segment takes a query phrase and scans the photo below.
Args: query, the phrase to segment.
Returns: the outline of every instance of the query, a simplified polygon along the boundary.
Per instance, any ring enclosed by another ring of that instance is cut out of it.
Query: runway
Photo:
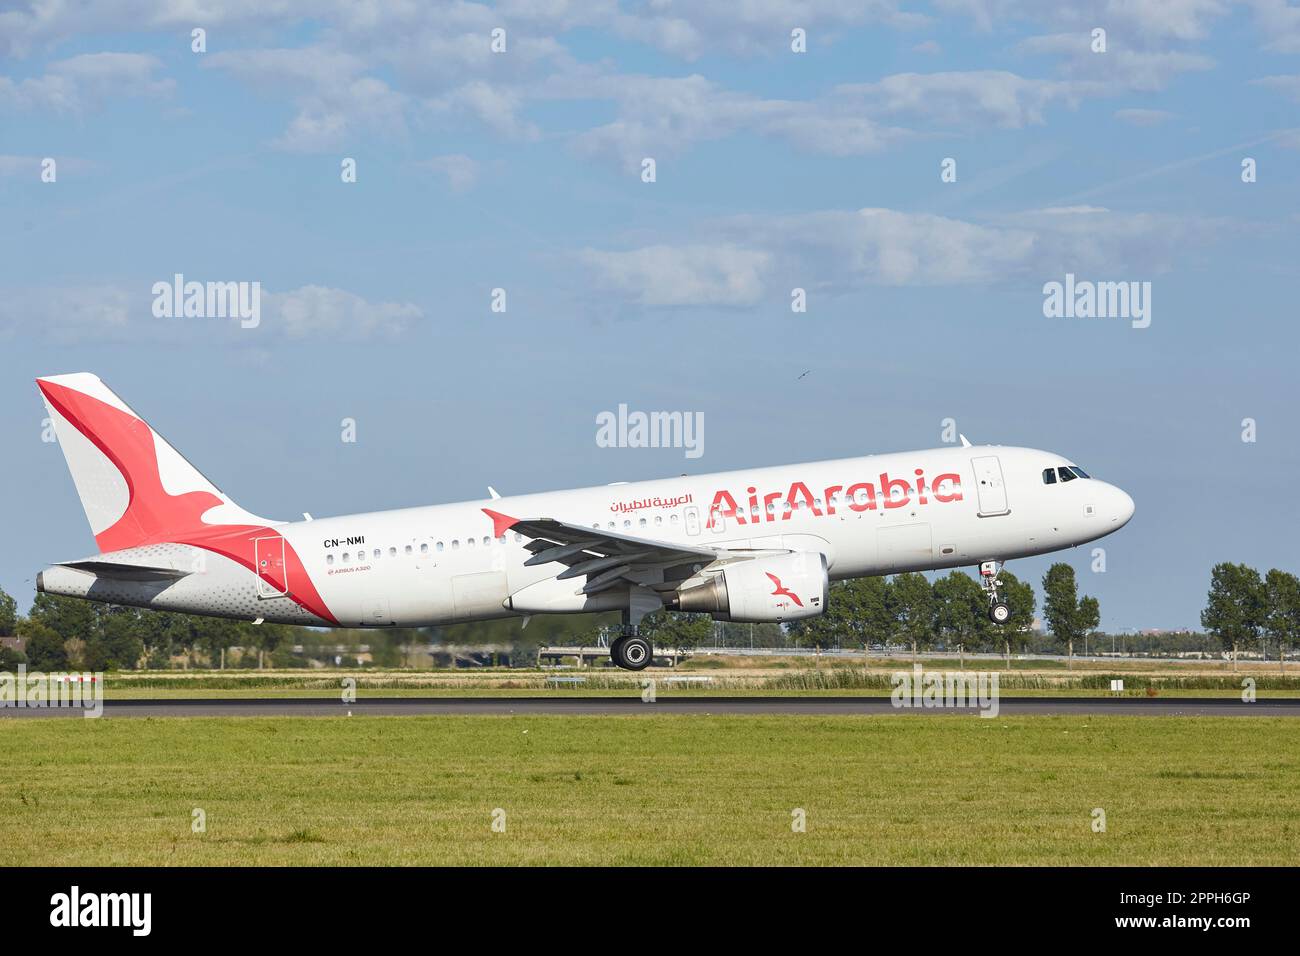
[[[616,716],[668,714],[711,715],[804,715],[819,716],[868,715],[904,717],[916,714],[970,716],[979,712],[974,708],[896,708],[889,697],[660,697],[653,704],[631,697],[496,697],[460,698],[443,697],[365,698],[346,704],[337,697],[325,698],[128,699],[103,701],[103,717],[431,716],[448,715],[565,715]],[[1248,703],[1232,698],[1003,697],[998,701],[997,716],[1060,715],[1097,715],[1193,717],[1300,717],[1300,698],[1276,698]],[[30,708],[0,707],[0,718],[83,717],[81,708]]]

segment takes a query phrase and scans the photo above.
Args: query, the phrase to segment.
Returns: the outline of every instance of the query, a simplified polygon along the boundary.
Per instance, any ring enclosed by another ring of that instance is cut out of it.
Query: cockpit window
[[[1079,467],[1076,465],[1072,465],[1071,469],[1076,476],[1086,479],[1091,477]]]
[[[1054,468],[1046,468],[1042,474],[1044,484],[1053,484],[1057,482],[1056,473]]]
[[[1074,480],[1076,476],[1071,471],[1068,467],[1062,467],[1058,468],[1059,475],[1062,482],[1066,482]]]

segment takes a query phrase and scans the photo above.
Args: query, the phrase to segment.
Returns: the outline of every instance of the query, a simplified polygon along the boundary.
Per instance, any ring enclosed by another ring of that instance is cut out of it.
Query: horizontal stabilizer
[[[190,572],[167,568],[163,568],[91,559],[66,562],[59,562],[58,566],[65,567],[102,577],[134,581],[152,581],[177,580],[187,576]]]

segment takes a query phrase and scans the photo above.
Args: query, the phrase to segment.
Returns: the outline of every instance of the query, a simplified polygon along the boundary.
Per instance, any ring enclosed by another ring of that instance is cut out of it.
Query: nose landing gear
[[[981,562],[979,567],[981,588],[985,591],[988,602],[988,616],[993,623],[1006,624],[1012,614],[1009,606],[1004,602],[999,593],[1001,582],[998,576],[1003,566],[1003,562],[995,560]]]

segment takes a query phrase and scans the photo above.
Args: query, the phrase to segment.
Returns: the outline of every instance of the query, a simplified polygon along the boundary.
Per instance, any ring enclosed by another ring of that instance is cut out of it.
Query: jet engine
[[[746,623],[769,623],[813,617],[823,613],[827,603],[829,582],[825,555],[813,552],[793,552],[784,555],[746,560],[728,565],[713,574],[706,582],[678,590],[668,601],[668,608],[685,612],[709,613],[717,620]]]

